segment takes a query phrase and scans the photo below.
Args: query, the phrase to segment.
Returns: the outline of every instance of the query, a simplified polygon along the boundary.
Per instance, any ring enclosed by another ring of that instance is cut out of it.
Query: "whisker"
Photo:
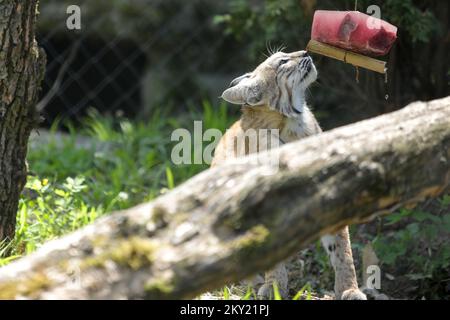
[[[281,52],[285,50],[287,47],[284,45],[282,44],[277,48],[277,52]]]
[[[265,58],[269,58],[270,56],[263,51],[261,53]],[[266,48],[266,50],[267,50],[267,49]]]
[[[268,39],[266,42],[266,49],[269,55],[270,56],[276,54],[276,53],[284,51],[287,47],[286,46],[282,44],[279,46],[272,46],[271,42]]]
[[[268,41],[267,39],[266,43],[266,47],[268,51],[269,55],[273,55],[274,53],[272,46],[269,39]]]

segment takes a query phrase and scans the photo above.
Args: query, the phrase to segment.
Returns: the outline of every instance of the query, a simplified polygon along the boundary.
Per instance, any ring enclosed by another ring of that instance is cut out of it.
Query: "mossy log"
[[[146,299],[191,298],[201,293],[245,278],[274,266],[323,234],[333,232],[348,224],[361,223],[373,217],[448,191],[450,178],[450,97],[428,103],[416,102],[397,112],[347,126],[270,151],[271,156],[279,156],[279,166],[269,163],[255,164],[255,159],[268,159],[262,155],[248,157],[244,160],[208,170],[191,179],[179,187],[149,203],[101,218],[91,225],[65,237],[47,243],[35,253],[0,269],[0,298],[38,298],[91,299],[142,298]]]

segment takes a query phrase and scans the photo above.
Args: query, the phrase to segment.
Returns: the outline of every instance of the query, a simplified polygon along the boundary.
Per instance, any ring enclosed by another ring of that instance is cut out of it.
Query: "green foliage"
[[[278,286],[276,282],[273,282],[273,299],[276,300],[282,300],[282,297],[279,291],[279,290]]]
[[[416,1],[410,0],[387,0],[382,7],[383,12],[389,20],[407,32],[408,36],[412,41],[414,43],[422,42],[424,43],[429,41],[433,35],[439,28],[438,23],[433,13],[427,10],[422,10],[419,5],[415,4]]]
[[[97,218],[111,211],[128,208],[143,201],[149,200],[174,187],[207,167],[206,165],[194,165],[174,166],[169,159],[173,144],[170,140],[171,130],[182,127],[192,130],[194,120],[203,120],[203,129],[218,128],[223,132],[234,119],[234,113],[224,104],[215,107],[205,101],[201,112],[192,107],[176,118],[163,113],[156,114],[147,122],[131,122],[125,119],[104,118],[94,112],[85,120],[83,128],[75,129],[68,124],[70,135],[61,136],[53,130],[47,143],[31,143],[28,160],[31,173],[19,204],[17,218],[16,237],[12,242],[0,244],[0,267],[35,250],[46,241],[60,236],[91,223]],[[429,292],[430,298],[436,291],[432,286],[445,280],[446,272],[450,267],[449,231],[450,227],[450,196],[446,195],[439,201],[444,213],[439,215],[419,210],[402,210],[383,219],[385,227],[392,228],[391,232],[381,232],[374,242],[374,247],[383,264],[390,267],[400,266],[408,278],[419,283],[423,292]],[[314,250],[309,250],[303,259],[313,261],[313,278],[319,278],[321,286],[330,287],[333,272],[325,252],[318,241]],[[312,290],[309,282],[293,298],[311,300]],[[244,299],[256,299],[255,291],[251,287],[237,294]],[[225,288],[221,294],[226,299],[231,298],[231,288]],[[281,298],[274,287],[274,298]],[[308,281],[316,287],[318,283]]]
[[[47,178],[41,179],[30,175],[26,187],[27,196],[20,199],[16,228],[15,247],[13,251],[17,254],[27,254],[35,250],[41,243],[43,239],[51,239],[59,236],[67,232],[73,231],[81,227],[94,221],[104,211],[101,207],[89,204],[86,200],[85,196],[90,191],[83,176],[78,176],[74,178],[68,176],[63,182],[54,181],[50,182]]]
[[[171,150],[174,143],[170,139],[172,130],[184,127],[191,131],[194,121],[202,121],[203,129],[218,128],[225,130],[232,120],[226,105],[213,106],[209,103],[205,102],[201,111],[192,107],[185,113],[176,118],[158,112],[147,122],[139,122],[133,123],[126,119],[104,118],[94,111],[83,121],[84,127],[77,129],[67,123],[70,135],[59,135],[54,128],[50,132],[48,140],[42,143],[32,143],[28,155],[29,168],[31,173],[21,198],[17,217],[16,236],[12,242],[0,244],[0,265],[4,265],[17,258],[33,251],[46,241],[60,236],[93,222],[97,217],[115,210],[125,209],[142,202],[149,200],[174,187],[207,167],[207,165],[190,165],[174,166],[170,159]]]
[[[230,298],[230,292],[229,288],[225,286],[223,290],[223,299],[225,300],[229,300]]]
[[[292,299],[292,300],[296,301],[299,300],[312,300],[312,290],[311,285],[308,283],[302,287]],[[283,300],[281,294],[280,294],[278,286],[276,282],[273,283],[274,300]]]
[[[312,298],[312,289],[310,284],[308,283],[304,286],[303,286],[293,298],[293,300],[300,300],[303,298],[306,300],[311,300]],[[304,297],[305,295],[306,293],[306,297]]]
[[[304,47],[309,39],[309,30],[311,30],[312,14],[306,7],[295,0],[267,0],[254,3],[242,0],[230,0],[227,13],[215,17],[213,21],[223,27],[225,35],[232,36],[242,43],[248,45],[253,59],[265,51],[264,46],[279,45],[284,45],[292,49],[299,47]],[[398,26],[401,33],[407,35],[406,40],[410,39],[411,43],[428,42],[440,27],[433,13],[423,8],[423,3],[411,0],[391,0],[380,2],[365,0],[359,0],[358,5],[359,11],[365,12],[369,5],[378,4],[381,9],[382,18]],[[318,2],[314,9],[341,10],[354,10],[354,1],[341,1],[338,5],[335,1],[323,0]]]
[[[436,298],[436,296],[439,285],[447,281],[448,274],[447,271],[450,267],[450,224],[449,195],[442,197],[440,202],[442,207],[443,213],[439,215],[426,212],[419,210],[413,210],[403,209],[384,218],[384,225],[388,228],[395,228],[395,232],[383,232],[374,240],[374,248],[382,263],[397,270],[402,269],[403,274],[409,279],[413,281],[417,281],[422,293],[430,298]]]
[[[450,206],[450,195],[445,195],[440,201],[440,202],[443,207],[447,207]]]
[[[293,0],[269,0],[253,3],[241,0],[231,0],[229,3],[228,13],[214,17],[214,23],[221,25],[224,29],[225,35],[232,36],[241,43],[248,45],[251,60],[254,60],[267,51],[272,51],[279,48],[272,48],[272,44],[277,46],[284,45],[295,46],[306,45],[306,37],[300,38],[304,34],[304,30],[308,28],[308,18],[304,16],[298,2]]]
[[[248,286],[245,294],[242,298],[241,300],[249,300],[251,299],[256,300],[257,298],[256,292],[254,290],[251,286]]]

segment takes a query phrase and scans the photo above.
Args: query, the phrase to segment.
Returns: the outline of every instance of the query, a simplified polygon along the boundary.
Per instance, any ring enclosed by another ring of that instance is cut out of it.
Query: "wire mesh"
[[[213,24],[213,16],[220,12],[220,5],[206,5],[207,1],[194,1],[190,3],[175,0],[167,1],[134,1],[131,5],[141,8],[142,12],[135,12],[134,16],[128,17],[121,7],[117,7],[117,2],[123,5],[126,1],[108,2],[96,1],[81,1],[81,30],[67,30],[66,19],[70,16],[66,12],[66,4],[55,2],[42,2],[41,7],[42,22],[39,26],[38,41],[47,53],[47,68],[43,86],[42,99],[40,104],[45,124],[50,125],[56,118],[81,120],[90,108],[113,115],[117,113],[132,117],[150,115],[155,108],[174,107],[181,108],[188,104],[200,104],[201,100],[207,98],[216,100],[224,86],[235,73],[233,67],[240,56],[232,52],[222,31]],[[159,15],[154,24],[150,23],[146,18],[153,15]],[[92,14],[98,10],[93,3],[101,7],[100,16]]]

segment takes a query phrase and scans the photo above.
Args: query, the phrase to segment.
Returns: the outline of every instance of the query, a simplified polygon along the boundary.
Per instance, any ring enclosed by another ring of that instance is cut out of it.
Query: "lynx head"
[[[299,52],[288,53],[278,52],[270,56],[253,71],[237,78],[232,81],[229,88],[222,94],[222,98],[227,101],[234,104],[257,106],[268,106],[270,109],[275,110],[288,117],[295,117],[303,112],[305,101],[305,89],[317,79],[317,71],[314,65],[311,57],[309,57],[306,51],[297,51]]]

